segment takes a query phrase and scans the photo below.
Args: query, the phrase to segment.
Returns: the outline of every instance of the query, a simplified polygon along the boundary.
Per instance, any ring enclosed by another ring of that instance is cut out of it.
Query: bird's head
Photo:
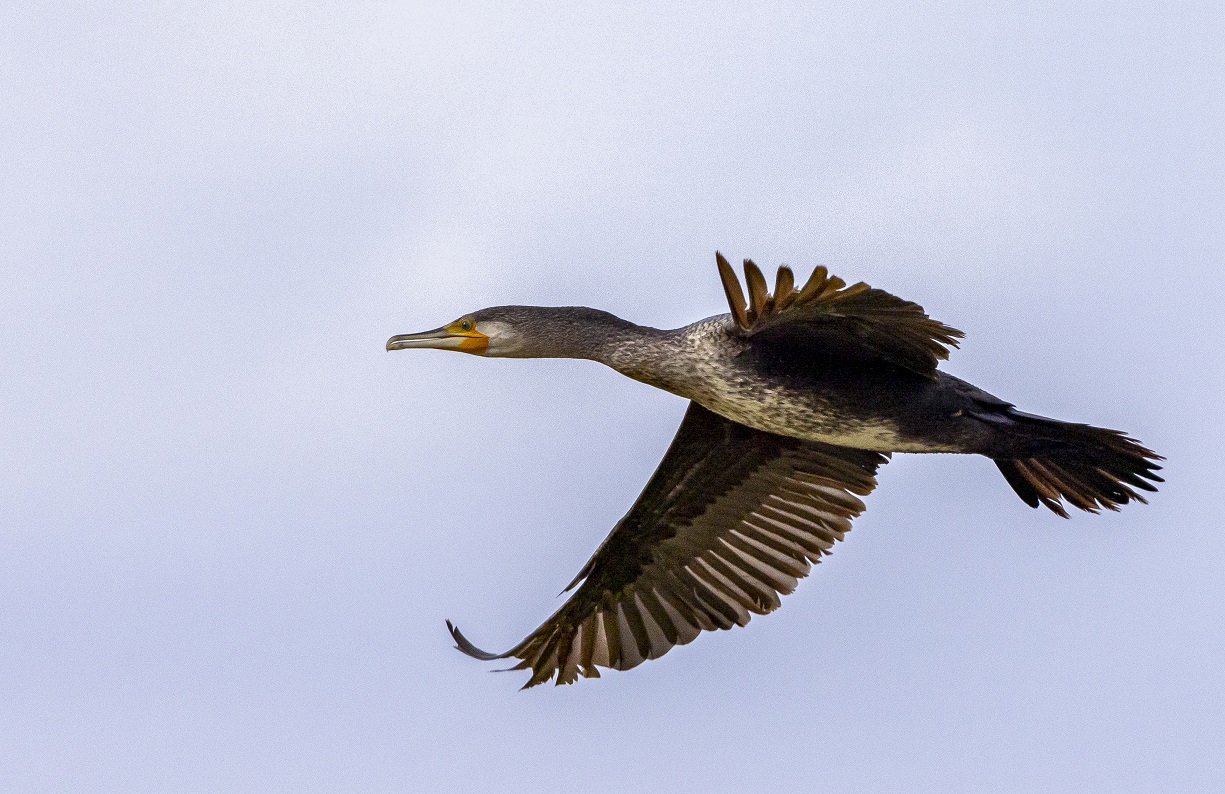
[[[386,350],[427,348],[432,349],[454,350],[479,355],[489,355],[490,349],[489,323],[480,324],[476,313],[465,315],[448,324],[429,331],[392,336],[386,343]]]
[[[465,315],[442,327],[423,332],[393,336],[387,341],[386,350],[425,348],[451,350],[492,357],[544,358],[549,357],[586,357],[599,341],[607,337],[609,330],[629,324],[606,312],[582,307],[499,306],[485,309]]]

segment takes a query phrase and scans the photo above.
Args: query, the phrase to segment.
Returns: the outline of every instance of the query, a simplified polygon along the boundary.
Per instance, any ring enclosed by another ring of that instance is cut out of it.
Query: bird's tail
[[[993,456],[994,461],[1009,484],[1026,503],[1035,508],[1041,504],[1063,517],[1068,517],[1063,501],[1077,508],[1095,513],[1102,508],[1114,510],[1132,500],[1147,503],[1137,490],[1156,492],[1153,482],[1164,482],[1155,472],[1161,468],[1156,462],[1164,459],[1120,431],[1057,421],[1012,410],[1005,413],[1012,422],[1006,433],[1010,438],[1007,455]]]

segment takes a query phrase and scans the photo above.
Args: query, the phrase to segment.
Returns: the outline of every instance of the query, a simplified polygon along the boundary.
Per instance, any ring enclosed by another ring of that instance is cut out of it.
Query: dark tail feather
[[[995,458],[995,463],[1011,487],[1031,507],[1045,506],[1062,517],[1068,517],[1063,502],[1085,511],[1096,513],[1101,509],[1117,510],[1130,501],[1147,502],[1137,490],[1156,492],[1153,482],[1164,482],[1155,472],[1161,468],[1156,462],[1164,459],[1122,432],[1079,424],[1066,423],[1009,410],[1007,415],[1016,422],[1011,431],[1018,435],[1015,456]]]

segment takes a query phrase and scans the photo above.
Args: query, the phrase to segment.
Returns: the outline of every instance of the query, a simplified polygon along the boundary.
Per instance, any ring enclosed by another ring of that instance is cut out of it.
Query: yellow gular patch
[[[472,318],[466,317],[452,323],[445,327],[445,331],[449,334],[456,337],[462,337],[455,349],[472,354],[482,354],[487,350],[489,342],[488,337],[476,329],[476,322]]]
[[[488,337],[483,334],[476,333],[467,336],[458,344],[457,349],[463,352],[478,354],[484,353],[488,347]]]

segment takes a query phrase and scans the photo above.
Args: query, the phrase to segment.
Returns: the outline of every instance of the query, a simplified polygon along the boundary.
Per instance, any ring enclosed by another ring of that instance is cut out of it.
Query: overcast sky
[[[252,4],[15,4],[0,13],[0,747],[2,789],[534,790],[674,790],[1202,787],[1225,776],[1225,554],[1220,475],[1225,219],[1225,14],[1218,3],[752,4],[727,12],[700,5],[436,3]],[[523,674],[495,674],[453,650],[442,621],[452,617],[482,647],[508,648],[553,611],[558,594],[634,499],[669,442],[686,404],[589,362],[493,360],[428,351],[384,352],[385,340],[494,304],[592,305],[644,324],[670,328],[726,310],[712,261],[714,251],[806,272],[817,263],[913,300],[967,335],[946,369],[1034,412],[1126,430],[1168,458],[1167,484],[1149,505],[1065,521],[1022,504],[987,460],[905,455],[888,464],[854,531],[775,613],[600,680],[519,692]]]

